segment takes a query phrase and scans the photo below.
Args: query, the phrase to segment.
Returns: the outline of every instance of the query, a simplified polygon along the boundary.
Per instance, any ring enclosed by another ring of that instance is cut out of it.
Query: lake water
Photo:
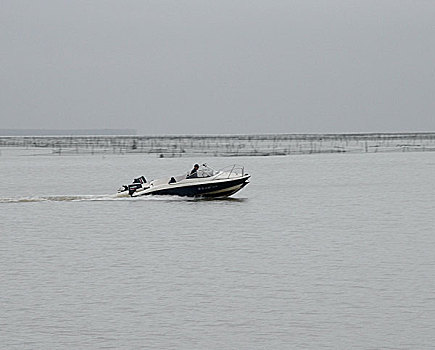
[[[9,349],[401,349],[433,349],[435,339],[435,153],[351,154],[201,159],[191,158],[162,159],[138,154],[55,156],[44,150],[0,149],[0,348]],[[119,186],[140,175],[152,178],[188,172],[194,162],[206,162],[217,168],[238,162],[252,175],[251,183],[230,200],[190,200],[174,197],[157,197],[114,199],[113,194]]]

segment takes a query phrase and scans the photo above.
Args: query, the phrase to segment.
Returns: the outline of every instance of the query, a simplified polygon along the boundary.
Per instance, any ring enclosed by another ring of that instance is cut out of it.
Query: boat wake
[[[156,195],[150,196],[134,197],[121,197],[111,194],[113,195],[64,195],[42,196],[14,197],[4,198],[0,198],[0,204],[5,203],[24,203],[47,202],[72,202],[95,201],[191,201],[197,201],[201,200],[203,201],[208,199],[193,198],[189,197],[171,196],[162,196]],[[218,199],[221,200],[239,201],[243,199],[231,198]]]
[[[127,200],[130,198],[119,198],[114,195],[59,195],[55,196],[34,196],[26,197],[4,198],[0,198],[0,203],[20,203],[43,202],[61,202],[84,201],[98,201],[121,200]]]

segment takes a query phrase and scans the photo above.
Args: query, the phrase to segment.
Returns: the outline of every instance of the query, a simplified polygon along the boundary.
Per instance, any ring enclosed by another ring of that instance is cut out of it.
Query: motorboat
[[[118,196],[126,196],[137,197],[147,195],[167,195],[193,197],[214,198],[224,198],[232,195],[240,190],[248,184],[250,175],[245,173],[244,166],[232,165],[216,171],[204,163],[196,172],[157,179],[148,182],[144,176],[134,179],[132,184],[128,185],[123,185],[118,191]]]

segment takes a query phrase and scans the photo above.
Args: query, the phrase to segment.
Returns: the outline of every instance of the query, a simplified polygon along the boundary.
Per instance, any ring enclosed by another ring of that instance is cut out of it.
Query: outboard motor
[[[133,183],[128,186],[129,195],[132,196],[132,195],[137,189],[142,187],[142,184],[140,183]]]
[[[132,184],[128,185],[128,187],[129,195],[132,196],[132,195],[137,189],[141,188],[143,184],[147,183],[146,178],[143,176],[138,177],[140,178],[136,178],[134,179]]]

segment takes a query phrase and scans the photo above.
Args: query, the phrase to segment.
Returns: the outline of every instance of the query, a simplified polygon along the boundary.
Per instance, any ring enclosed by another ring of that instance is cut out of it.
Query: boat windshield
[[[188,173],[187,178],[204,178],[213,176],[217,173],[213,169],[209,167],[205,164],[204,164],[202,165],[201,165],[194,176],[193,176],[189,174]]]
[[[204,164],[197,170],[198,177],[210,177],[214,175],[215,175],[215,171],[211,168],[209,167],[205,164]]]

